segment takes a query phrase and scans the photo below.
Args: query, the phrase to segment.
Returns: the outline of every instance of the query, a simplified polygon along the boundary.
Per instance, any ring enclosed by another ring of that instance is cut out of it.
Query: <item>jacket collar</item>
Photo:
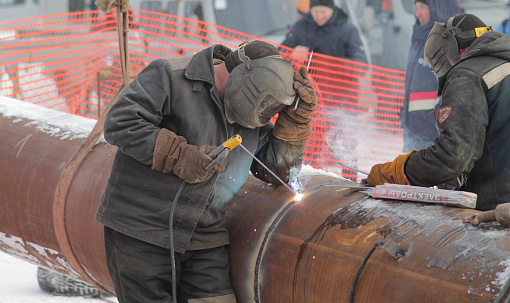
[[[510,37],[502,33],[496,31],[492,31],[487,33],[476,39],[470,46],[468,51],[466,55],[457,62],[448,72],[448,73],[439,79],[438,80],[438,91],[440,96],[448,74],[458,65],[462,62],[469,60],[473,58],[484,56],[495,57],[510,61],[510,47],[508,47],[510,41]]]
[[[214,76],[213,63],[213,59],[219,59],[223,60],[227,54],[231,52],[231,49],[223,45],[217,44],[212,46],[201,51],[192,57],[192,59],[185,72],[185,77],[191,80],[198,80],[207,82],[213,85],[215,84]]]

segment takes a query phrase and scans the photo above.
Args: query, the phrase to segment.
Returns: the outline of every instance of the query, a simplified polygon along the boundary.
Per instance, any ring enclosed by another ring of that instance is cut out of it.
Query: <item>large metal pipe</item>
[[[286,187],[267,184],[251,177],[228,207],[227,224],[231,234],[231,256],[233,281],[239,302],[390,302],[489,302],[495,299],[510,276],[510,244],[509,231],[495,223],[475,227],[461,222],[460,215],[471,211],[434,205],[372,199],[359,192],[352,193],[335,185],[354,183],[307,168],[299,176],[305,195],[301,202],[292,203],[293,195]],[[54,210],[55,190],[64,169],[94,124],[92,120],[50,110],[6,98],[0,98],[0,193],[0,249],[28,261],[83,280],[112,293],[113,289],[105,264],[102,226],[93,220],[109,174],[116,148],[101,141],[95,145],[78,169],[70,186],[61,217]]]

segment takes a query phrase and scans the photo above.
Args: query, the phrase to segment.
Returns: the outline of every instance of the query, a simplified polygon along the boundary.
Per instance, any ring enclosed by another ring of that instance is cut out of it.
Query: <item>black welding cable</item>
[[[375,250],[377,248],[385,243],[385,241],[380,241],[375,243],[367,254],[359,268],[352,285],[350,293],[349,303],[353,303],[354,294],[357,283],[358,280],[365,265],[372,254]]]
[[[174,252],[173,229],[173,218],[177,203],[184,188],[187,183],[186,181],[183,181],[180,186],[173,201],[170,212],[169,217],[169,235],[171,260],[172,274],[172,298],[171,303],[177,303],[176,278],[176,269]]]

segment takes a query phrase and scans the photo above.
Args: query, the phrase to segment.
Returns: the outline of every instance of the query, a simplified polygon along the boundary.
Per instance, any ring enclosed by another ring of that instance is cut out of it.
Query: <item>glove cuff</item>
[[[385,183],[400,184],[407,185],[411,185],[405,173],[404,168],[407,161],[413,154],[417,152],[415,149],[407,154],[398,156],[391,162],[381,164],[377,164],[373,166],[370,173],[367,178],[368,184],[372,186],[380,185],[384,185]]]
[[[185,138],[177,135],[173,132],[164,128],[160,130],[160,131],[157,137],[153,155],[152,171],[153,170],[164,173],[168,173],[172,171],[179,157],[183,144],[188,144]]]
[[[276,138],[291,144],[300,145],[304,142],[311,136],[312,132],[311,124],[309,120],[304,123],[297,123],[291,120],[286,113],[282,111],[279,115],[276,121],[275,126],[273,130],[273,134]]]
[[[412,151],[404,155],[400,155],[393,161],[396,165],[396,173],[397,171],[395,178],[397,179],[392,183],[407,185],[412,185],[405,174],[405,165],[407,161],[413,154],[417,152],[417,150],[412,150]]]

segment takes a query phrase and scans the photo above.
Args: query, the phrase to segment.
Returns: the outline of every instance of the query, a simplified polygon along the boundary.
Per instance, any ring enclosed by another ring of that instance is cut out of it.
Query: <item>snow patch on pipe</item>
[[[49,248],[44,247],[34,243],[26,241],[19,237],[0,232],[0,249],[8,254],[39,266],[42,266],[55,271],[61,271],[64,269],[74,276],[79,277],[78,273],[74,270],[66,260],[59,252]],[[37,251],[39,255],[37,256],[30,252],[33,250]],[[60,269],[54,265],[55,261],[61,266]]]
[[[445,211],[445,206],[422,203],[367,198],[350,206],[351,208],[363,210],[374,217],[389,217],[395,226],[402,226],[407,225],[415,227],[423,237],[428,237],[434,233],[440,234],[441,227],[448,226],[449,234],[458,233],[458,237],[452,237],[448,240],[438,241],[430,251],[448,251],[448,253],[434,253],[429,256],[429,266],[438,267],[447,270],[455,266],[455,262],[473,262],[473,271],[463,279],[472,279],[474,275],[481,276],[484,271],[489,272],[493,271],[495,275],[490,285],[486,285],[485,291],[494,291],[500,289],[510,277],[510,253],[505,247],[506,239],[510,238],[510,230],[502,227],[497,223],[491,223],[485,224],[483,229],[479,227],[464,223],[460,219],[460,215],[454,216]],[[437,260],[442,256],[453,256],[451,260]],[[392,236],[398,238],[400,229],[396,229]],[[437,224],[430,224],[430,222],[437,222]],[[473,293],[472,288],[468,293]]]
[[[5,118],[14,119],[14,123],[26,122],[26,126],[35,126],[37,130],[59,138],[63,140],[83,139],[87,137],[93,128],[97,120],[95,120],[47,108],[11,98],[0,96],[0,114]],[[104,137],[98,141],[105,142]]]
[[[340,177],[336,174],[332,172],[327,172],[323,170],[314,168],[312,166],[308,165],[302,165],[301,170],[298,175],[298,178],[301,177],[307,176],[324,175],[335,177],[341,179],[345,179]]]

